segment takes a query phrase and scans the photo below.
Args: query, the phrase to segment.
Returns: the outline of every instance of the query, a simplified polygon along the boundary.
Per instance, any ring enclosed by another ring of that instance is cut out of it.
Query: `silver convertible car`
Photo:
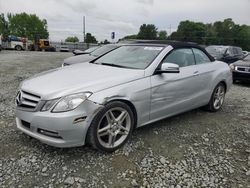
[[[89,63],[77,64],[44,72],[22,82],[16,98],[16,118],[17,128],[28,135],[37,139],[46,144],[58,147],[66,147],[81,146],[88,142],[95,148],[104,151],[111,152],[122,146],[130,137],[133,129],[199,107],[204,107],[213,112],[218,111],[224,102],[226,92],[232,84],[232,74],[229,67],[226,63],[216,61],[202,48],[195,44],[175,42],[164,42],[155,44],[151,43],[125,45]]]

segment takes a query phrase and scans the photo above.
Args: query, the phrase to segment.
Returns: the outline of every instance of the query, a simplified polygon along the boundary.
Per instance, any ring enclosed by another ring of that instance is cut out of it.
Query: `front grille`
[[[250,67],[245,67],[238,66],[237,65],[236,70],[242,72],[250,73]]]
[[[35,110],[41,98],[41,97],[34,94],[29,93],[25,91],[19,91],[16,98],[16,105],[19,107],[30,110]]]

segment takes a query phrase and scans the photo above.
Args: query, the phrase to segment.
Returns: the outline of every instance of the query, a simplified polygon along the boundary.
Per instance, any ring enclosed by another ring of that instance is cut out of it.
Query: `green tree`
[[[179,27],[178,25],[177,33],[175,33],[175,37],[173,36],[171,36],[171,39],[194,42],[201,44],[204,44],[205,41],[204,41],[206,34],[206,25],[200,22],[194,23],[196,22],[189,21],[188,20],[180,22]]]
[[[42,20],[37,16],[34,14],[21,13],[19,14],[14,14],[16,15],[9,14],[7,15],[9,24],[9,30],[11,35],[14,35],[22,37],[26,37],[32,40],[36,38],[42,38],[47,39],[49,35],[47,28],[47,22],[44,18],[44,20]]]
[[[166,40],[167,38],[167,32],[163,30],[164,31],[159,31],[158,34],[158,39],[161,40]]]
[[[5,18],[4,14],[0,14],[0,34],[1,34],[5,37],[9,35],[9,26],[8,22]]]
[[[86,33],[85,40],[86,43],[97,43],[98,42],[95,37],[94,35],[93,37],[91,33]]]
[[[151,40],[157,39],[157,29],[155,25],[151,24],[144,24],[140,26],[140,28],[139,32],[137,36],[138,39],[142,39]]]
[[[67,37],[65,40],[65,42],[73,42],[74,43],[79,42],[79,41],[78,37],[74,36],[72,37]]]

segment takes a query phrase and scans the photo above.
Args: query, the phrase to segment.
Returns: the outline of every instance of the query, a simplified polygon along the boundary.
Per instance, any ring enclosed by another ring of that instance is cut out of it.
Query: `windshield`
[[[96,60],[95,63],[100,64],[111,65],[119,67],[131,68],[140,69],[145,69],[156,57],[161,51],[164,47],[148,46],[123,46],[111,52]]]
[[[114,45],[106,45],[104,46],[103,46],[93,51],[91,54],[92,55],[97,57],[102,55],[116,48],[118,48],[118,46]]]
[[[97,47],[92,47],[84,51],[84,52],[89,53],[90,53],[99,48],[101,46],[95,46]]]
[[[217,59],[221,59],[225,53],[227,49],[227,47],[223,46],[208,46],[206,49],[207,52],[211,55]]]
[[[245,56],[243,60],[246,61],[250,61],[250,54],[246,55],[248,56]]]

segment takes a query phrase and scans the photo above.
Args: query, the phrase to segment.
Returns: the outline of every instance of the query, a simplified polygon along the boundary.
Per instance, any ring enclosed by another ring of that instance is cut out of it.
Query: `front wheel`
[[[22,50],[22,47],[20,45],[16,45],[18,46],[15,46],[15,50],[20,51]]]
[[[220,110],[224,102],[225,98],[226,89],[224,84],[223,83],[219,83],[215,88],[210,99],[209,103],[206,107],[206,109],[212,112],[216,112],[216,111]]]
[[[128,105],[122,102],[116,101],[107,104],[102,110],[100,110],[94,118],[89,128],[87,135],[87,141],[96,149],[108,152],[112,152],[114,151],[126,143],[126,142],[131,135],[134,125],[134,118],[133,113]]]

